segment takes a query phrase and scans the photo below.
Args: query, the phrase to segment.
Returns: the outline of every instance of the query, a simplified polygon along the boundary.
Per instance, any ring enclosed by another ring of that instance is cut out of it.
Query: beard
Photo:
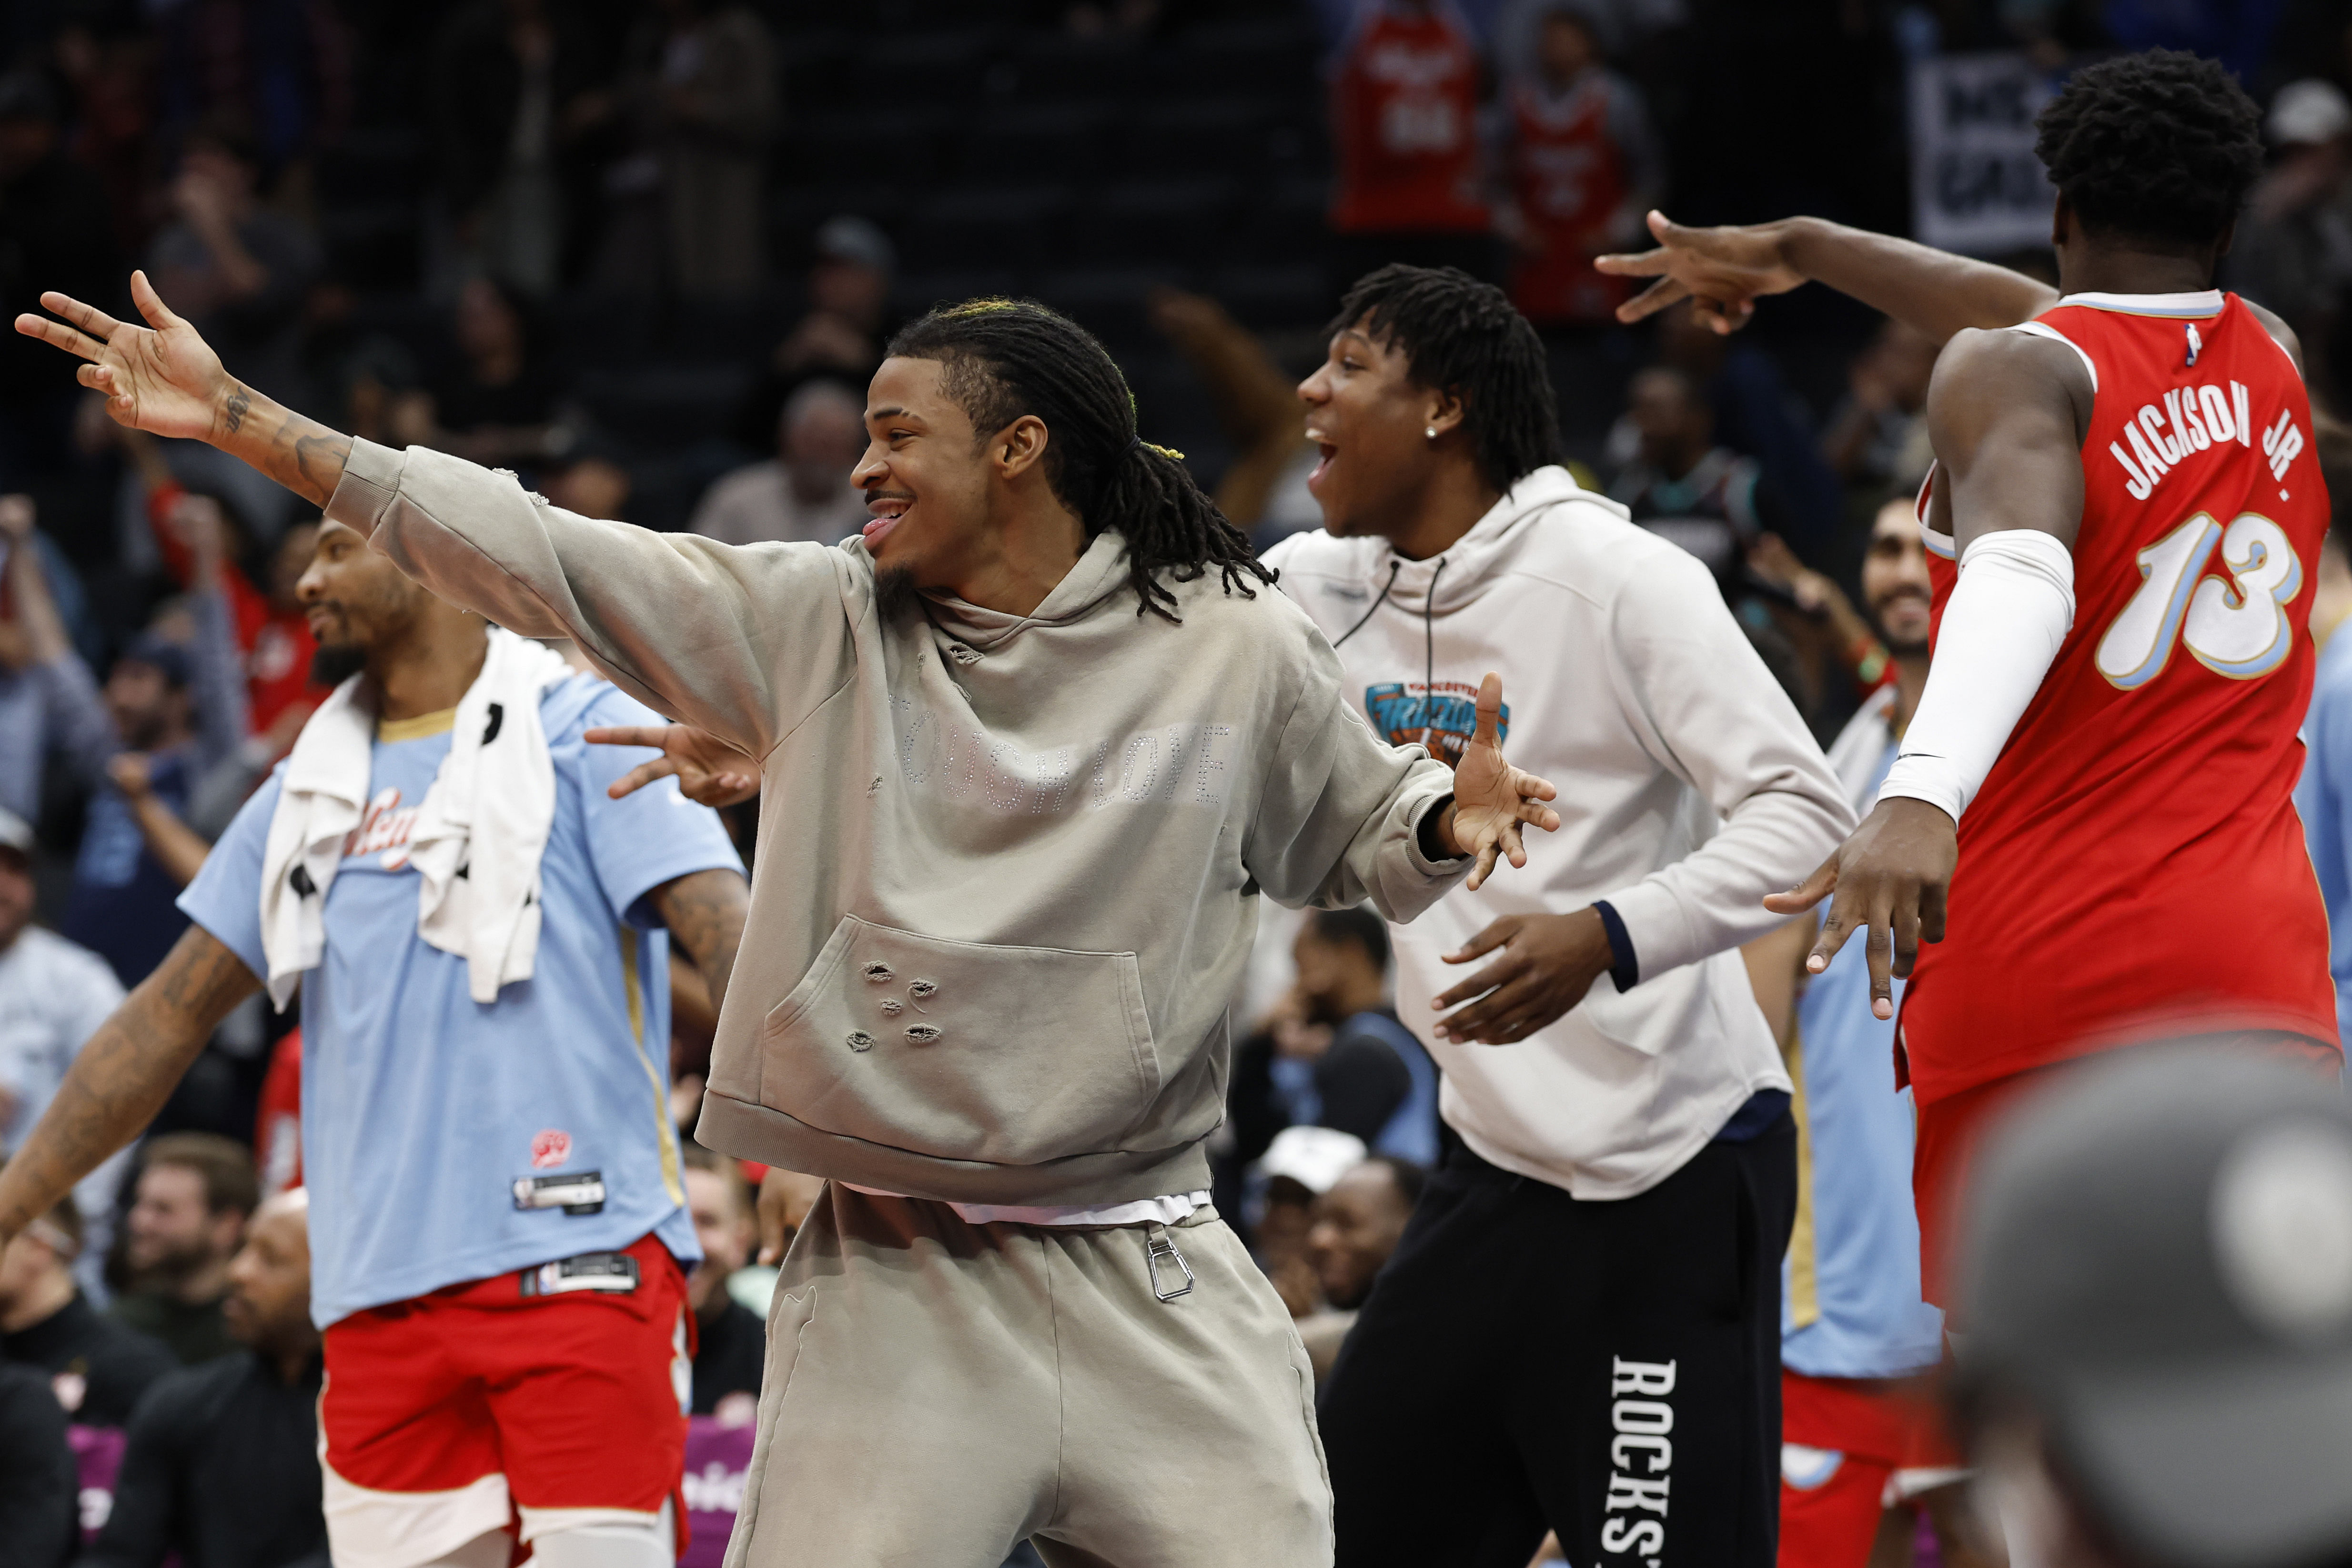
[[[332,645],[321,644],[314,652],[310,673],[310,681],[312,686],[331,689],[365,669],[366,651],[355,644]]]
[[[878,613],[884,625],[894,624],[907,615],[921,613],[920,595],[912,567],[901,565],[878,569],[876,582],[876,600]]]

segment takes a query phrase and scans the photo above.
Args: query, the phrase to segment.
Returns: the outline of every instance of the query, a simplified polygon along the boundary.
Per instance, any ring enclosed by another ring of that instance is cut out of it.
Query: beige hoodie
[[[1415,830],[1452,785],[1444,765],[1377,740],[1343,693],[1338,659],[1304,614],[1271,588],[1227,595],[1216,575],[1170,584],[1183,624],[1138,615],[1119,535],[1106,531],[1031,616],[944,600],[883,625],[864,542],[738,546],[580,518],[522,490],[513,477],[417,447],[404,454],[358,440],[329,509],[436,593],[529,636],[570,636],[616,684],[659,710],[724,738],[762,762],[764,792],[749,919],[722,1011],[698,1138],[735,1154],[913,1196],[996,1205],[1104,1205],[1206,1187],[1203,1141],[1222,1119],[1228,1065],[1227,1006],[1247,960],[1261,891],[1288,905],[1371,903],[1407,921],[1454,885],[1469,863],[1424,859]]]

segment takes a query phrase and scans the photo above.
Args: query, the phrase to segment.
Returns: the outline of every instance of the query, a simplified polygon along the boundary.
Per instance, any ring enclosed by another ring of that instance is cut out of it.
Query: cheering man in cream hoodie
[[[1740,632],[1704,565],[1549,464],[1558,438],[1543,348],[1501,292],[1456,271],[1391,266],[1360,281],[1336,321],[1326,363],[1301,385],[1327,531],[1293,536],[1268,553],[1282,585],[1337,645],[1348,691],[1388,740],[1465,755],[1480,671],[1501,669],[1517,699],[1499,717],[1514,751],[1559,784],[1562,826],[1511,883],[1454,889],[1397,937],[1399,1011],[1444,1069],[1442,1113],[1463,1141],[1433,1183],[1346,1343],[1324,1397],[1342,1568],[1429,1563],[1519,1568],[1551,1528],[1573,1563],[1769,1568],[1774,1557],[1779,1465],[1779,1267],[1793,1217],[1796,1146],[1788,1079],[1736,949],[1780,923],[1759,902],[1817,865],[1853,821],[1844,794],[1801,721]]]
[[[831,1179],[787,1259],[771,1319],[759,1436],[729,1559],[735,1568],[993,1568],[1026,1536],[1055,1563],[1313,1568],[1330,1563],[1329,1507],[1300,1341],[1270,1286],[1206,1203],[1205,1139],[1220,1120],[1228,1064],[1224,1007],[1248,956],[1260,891],[1291,903],[1373,903],[1403,920],[1505,856],[1523,865],[1520,824],[1556,826],[1549,786],[1502,761],[1497,682],[1484,683],[1479,730],[1454,769],[1376,738],[1347,699],[1330,647],[1279,593],[1172,455],[1140,443],[1125,380],[1097,342],[1042,307],[995,300],[933,312],[899,333],[868,390],[868,447],[856,475],[874,515],[859,541],[734,546],[573,516],[501,475],[423,448],[398,453],[325,429],[249,392],[136,276],[143,329],[51,293],[18,327],[91,361],[79,373],[125,424],[211,441],[310,498],[436,592],[529,636],[568,635],[625,690],[760,763],[766,784],[749,916],[723,1005],[698,1138],[724,1151]]]

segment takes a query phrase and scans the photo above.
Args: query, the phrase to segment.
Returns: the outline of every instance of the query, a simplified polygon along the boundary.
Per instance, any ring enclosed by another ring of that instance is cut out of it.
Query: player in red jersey
[[[1727,331],[1746,320],[1755,299],[1816,278],[1948,341],[1927,408],[1937,460],[1922,504],[1928,541],[1938,550],[1935,669],[1879,803],[1834,857],[1769,908],[1792,914],[1835,895],[1809,964],[1817,972],[1855,931],[1866,931],[1874,1012],[1889,1017],[1889,973],[1909,975],[1897,1039],[1920,1113],[1915,1174],[1929,1299],[1942,1300],[1939,1263],[1970,1151],[1991,1113],[2043,1068],[2156,1033],[2221,1031],[2340,1068],[2324,909],[2292,802],[2315,655],[2307,632],[2314,565],[2329,515],[2294,335],[2276,317],[2211,286],[2242,201],[2263,168],[2257,110],[2221,66],[2159,50],[2082,69],[2041,117],[2038,150],[2059,193],[2053,228],[2063,292],[2006,270],[1804,219],[1747,229],[1685,231],[1653,215],[1662,250],[1603,261],[1604,269],[1661,279],[1624,310],[1629,320],[1688,294]]]

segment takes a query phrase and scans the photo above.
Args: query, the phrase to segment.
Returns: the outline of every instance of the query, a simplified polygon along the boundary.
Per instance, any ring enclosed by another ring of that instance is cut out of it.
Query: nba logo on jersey
[[[566,1131],[550,1129],[539,1131],[531,1141],[531,1164],[534,1169],[549,1169],[564,1163],[570,1157],[572,1151],[572,1138]]]

